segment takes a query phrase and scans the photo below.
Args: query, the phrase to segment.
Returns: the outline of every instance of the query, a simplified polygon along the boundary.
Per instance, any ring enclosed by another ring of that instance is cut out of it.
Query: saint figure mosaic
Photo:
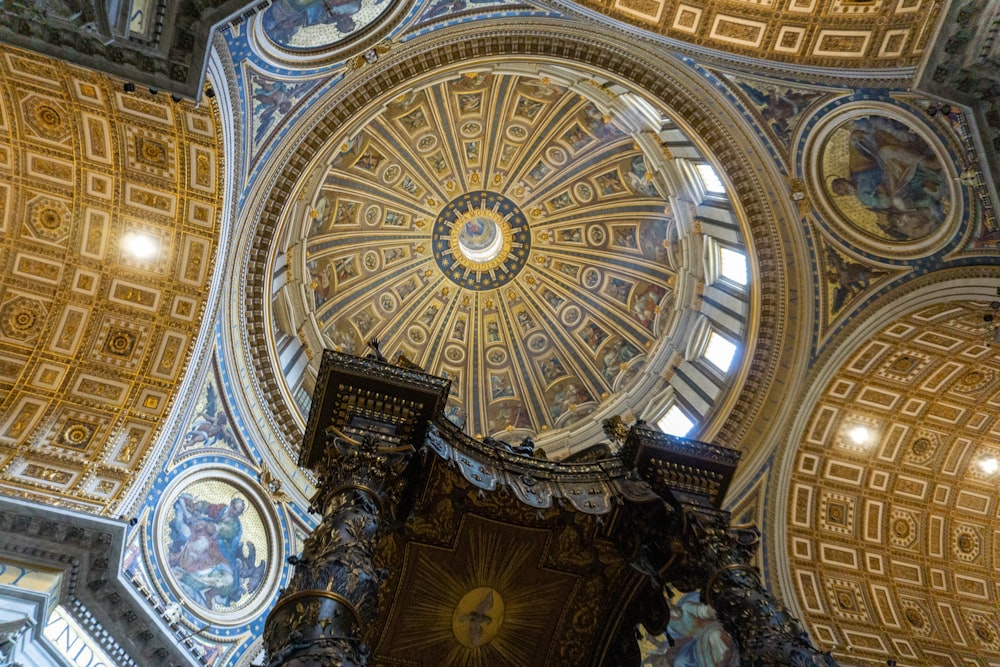
[[[173,500],[166,522],[169,527],[167,558],[171,577],[187,598],[209,611],[225,612],[244,607],[260,588],[267,571],[267,538],[258,512],[236,488],[220,480],[205,480],[189,486]],[[258,552],[266,557],[258,559]]]

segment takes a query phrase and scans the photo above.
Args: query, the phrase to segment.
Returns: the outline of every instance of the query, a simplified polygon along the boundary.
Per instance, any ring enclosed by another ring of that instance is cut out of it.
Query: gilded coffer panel
[[[582,0],[582,4],[648,30],[676,39],[745,56],[812,66],[891,68],[917,65],[932,34],[941,3],[930,0],[789,0],[783,3],[772,0]]]
[[[997,476],[1000,463],[1000,360],[996,346],[1000,333],[994,317],[1000,303],[952,302],[925,307],[886,325],[847,358],[810,411],[794,462],[787,513],[789,562],[799,604],[817,644],[855,665],[883,665],[890,658],[909,664],[974,664],[977,659],[1000,660],[1000,618],[997,613],[996,569],[1000,563],[1000,534],[994,530],[998,510]]]
[[[0,485],[5,493],[105,512],[135,479],[156,436],[160,418],[172,400],[200,325],[215,256],[221,186],[218,126],[212,106],[175,103],[164,95],[125,91],[122,82],[82,69],[9,48],[0,52],[0,276],[0,433]]]

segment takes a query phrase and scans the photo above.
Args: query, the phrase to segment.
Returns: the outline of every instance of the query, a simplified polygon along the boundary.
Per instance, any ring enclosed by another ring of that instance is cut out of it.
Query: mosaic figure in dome
[[[571,410],[578,404],[591,401],[592,399],[586,390],[574,382],[570,382],[562,387],[553,394],[549,407],[549,411],[553,420],[557,419]]]
[[[291,48],[316,48],[330,45],[370,23],[380,16],[391,3],[386,3],[386,7],[378,8],[385,0],[278,0],[264,12],[262,27],[270,39],[283,46]]]
[[[619,339],[612,344],[605,352],[602,358],[602,374],[609,383],[613,381],[615,377],[626,363],[640,354],[640,351],[633,345],[623,340]]]
[[[627,248],[637,248],[637,243],[635,237],[635,226],[612,226],[612,245]]]
[[[563,135],[563,139],[574,151],[578,151],[592,141],[592,137],[586,133],[580,124],[576,123],[569,128]]]
[[[631,189],[637,194],[648,197],[658,197],[659,195],[655,185],[652,181],[652,173],[646,167],[645,162],[642,156],[636,156],[631,160],[627,177],[628,183]]]
[[[499,326],[496,320],[491,319],[486,322],[487,336],[487,342],[500,342],[501,340]]]
[[[931,235],[943,224],[949,208],[947,177],[937,156],[925,140],[899,121],[882,116],[871,115],[852,120],[836,130],[827,145],[827,151],[836,150],[846,137],[847,151],[836,166],[826,159],[825,180],[834,201],[850,221],[857,221],[852,214],[853,202],[874,218],[875,228],[867,231],[894,241],[914,241]]]
[[[316,260],[311,260],[307,262],[307,268],[311,277],[310,287],[313,291],[315,307],[319,308],[329,299],[332,293],[332,268],[327,260],[321,268]]]
[[[601,344],[608,338],[608,334],[598,326],[592,322],[588,322],[584,327],[581,334],[585,342],[592,352],[596,353]]]
[[[611,297],[623,303],[627,303],[633,284],[626,280],[619,278],[611,277],[608,282],[605,288],[605,292]]]
[[[609,122],[609,118],[592,103],[587,103],[583,109],[583,119],[588,131],[597,138],[601,139],[605,139],[616,136],[620,136],[623,133],[615,126]]]
[[[625,192],[625,188],[616,170],[597,176],[596,181],[598,187],[603,195],[613,195]]]
[[[489,432],[494,433],[510,427],[517,429],[531,428],[531,420],[521,401],[507,401],[491,405],[487,408],[487,424]]]
[[[170,524],[169,566],[177,582],[189,598],[207,609],[232,606],[248,592],[256,590],[266,573],[266,561],[256,562],[256,548],[252,542],[245,542],[242,537],[243,529],[241,519],[246,507],[246,501],[236,496],[227,503],[213,503],[189,493],[183,493],[175,500]]]
[[[529,121],[533,121],[544,105],[542,102],[523,97],[519,97],[515,107],[514,115],[528,119]]]
[[[460,77],[454,81],[453,86],[456,90],[472,90],[481,88],[491,83],[493,79],[493,74],[484,70],[479,72],[463,72]]]
[[[514,396],[514,389],[506,375],[496,375],[490,374],[490,378],[491,398],[494,400],[502,398]]]
[[[666,292],[663,288],[650,284],[643,289],[637,292],[636,298],[632,308],[632,314],[634,318],[644,326],[648,328],[652,326],[659,308],[659,304]]]
[[[541,79],[521,78],[518,83],[518,87],[527,94],[535,98],[548,101],[565,92],[565,88],[552,83],[547,79]]]
[[[371,172],[376,171],[385,158],[376,150],[369,148],[362,153],[355,165],[359,168]]]
[[[787,143],[799,117],[813,102],[822,97],[823,93],[801,91],[786,87],[783,91],[769,85],[764,91],[744,82],[739,82],[739,86],[748,96],[764,120],[781,140]]]
[[[667,243],[667,221],[662,219],[653,220],[644,222],[640,225],[639,237],[639,244],[641,252],[646,259],[662,262],[668,262]]]
[[[559,230],[559,241],[574,243],[583,243],[582,229],[576,228]]]
[[[315,234],[321,231],[327,226],[331,219],[332,215],[332,210],[328,196],[324,194],[317,199],[315,206],[310,212],[311,224],[311,233]]]

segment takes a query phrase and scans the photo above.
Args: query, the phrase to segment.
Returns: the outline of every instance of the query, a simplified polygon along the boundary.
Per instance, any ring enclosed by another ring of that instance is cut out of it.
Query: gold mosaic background
[[[216,250],[221,186],[219,143],[212,107],[171,102],[166,96],[124,92],[120,81],[7,47],[0,51],[0,276],[0,487],[13,496],[64,500],[69,505],[102,512],[131,485],[133,472],[140,469],[175,393],[199,327]],[[151,260],[139,260],[121,250],[122,239],[133,232],[158,238],[160,253]]]
[[[789,559],[798,600],[815,642],[851,664],[882,665],[891,657],[903,664],[967,665],[1000,660],[1000,618],[997,613],[996,571],[1000,566],[1000,532],[996,528],[998,506],[997,473],[988,474],[978,465],[983,458],[1000,456],[1000,360],[983,316],[994,311],[986,303],[948,303],[923,308],[890,324],[856,350],[830,382],[810,415],[795,463],[787,513]],[[875,434],[870,444],[855,444],[848,432],[860,424]]]

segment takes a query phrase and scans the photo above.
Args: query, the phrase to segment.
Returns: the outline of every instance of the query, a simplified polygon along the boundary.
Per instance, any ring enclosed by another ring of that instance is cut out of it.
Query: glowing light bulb
[[[137,259],[149,259],[156,256],[159,251],[159,239],[151,235],[138,232],[131,232],[126,234],[123,240],[123,249],[130,255]]]
[[[979,467],[986,475],[991,475],[997,472],[1000,467],[1000,461],[994,457],[985,457],[979,461]]]
[[[867,443],[871,439],[871,434],[868,428],[858,425],[850,429],[847,434],[849,439],[855,444],[860,445]]]

